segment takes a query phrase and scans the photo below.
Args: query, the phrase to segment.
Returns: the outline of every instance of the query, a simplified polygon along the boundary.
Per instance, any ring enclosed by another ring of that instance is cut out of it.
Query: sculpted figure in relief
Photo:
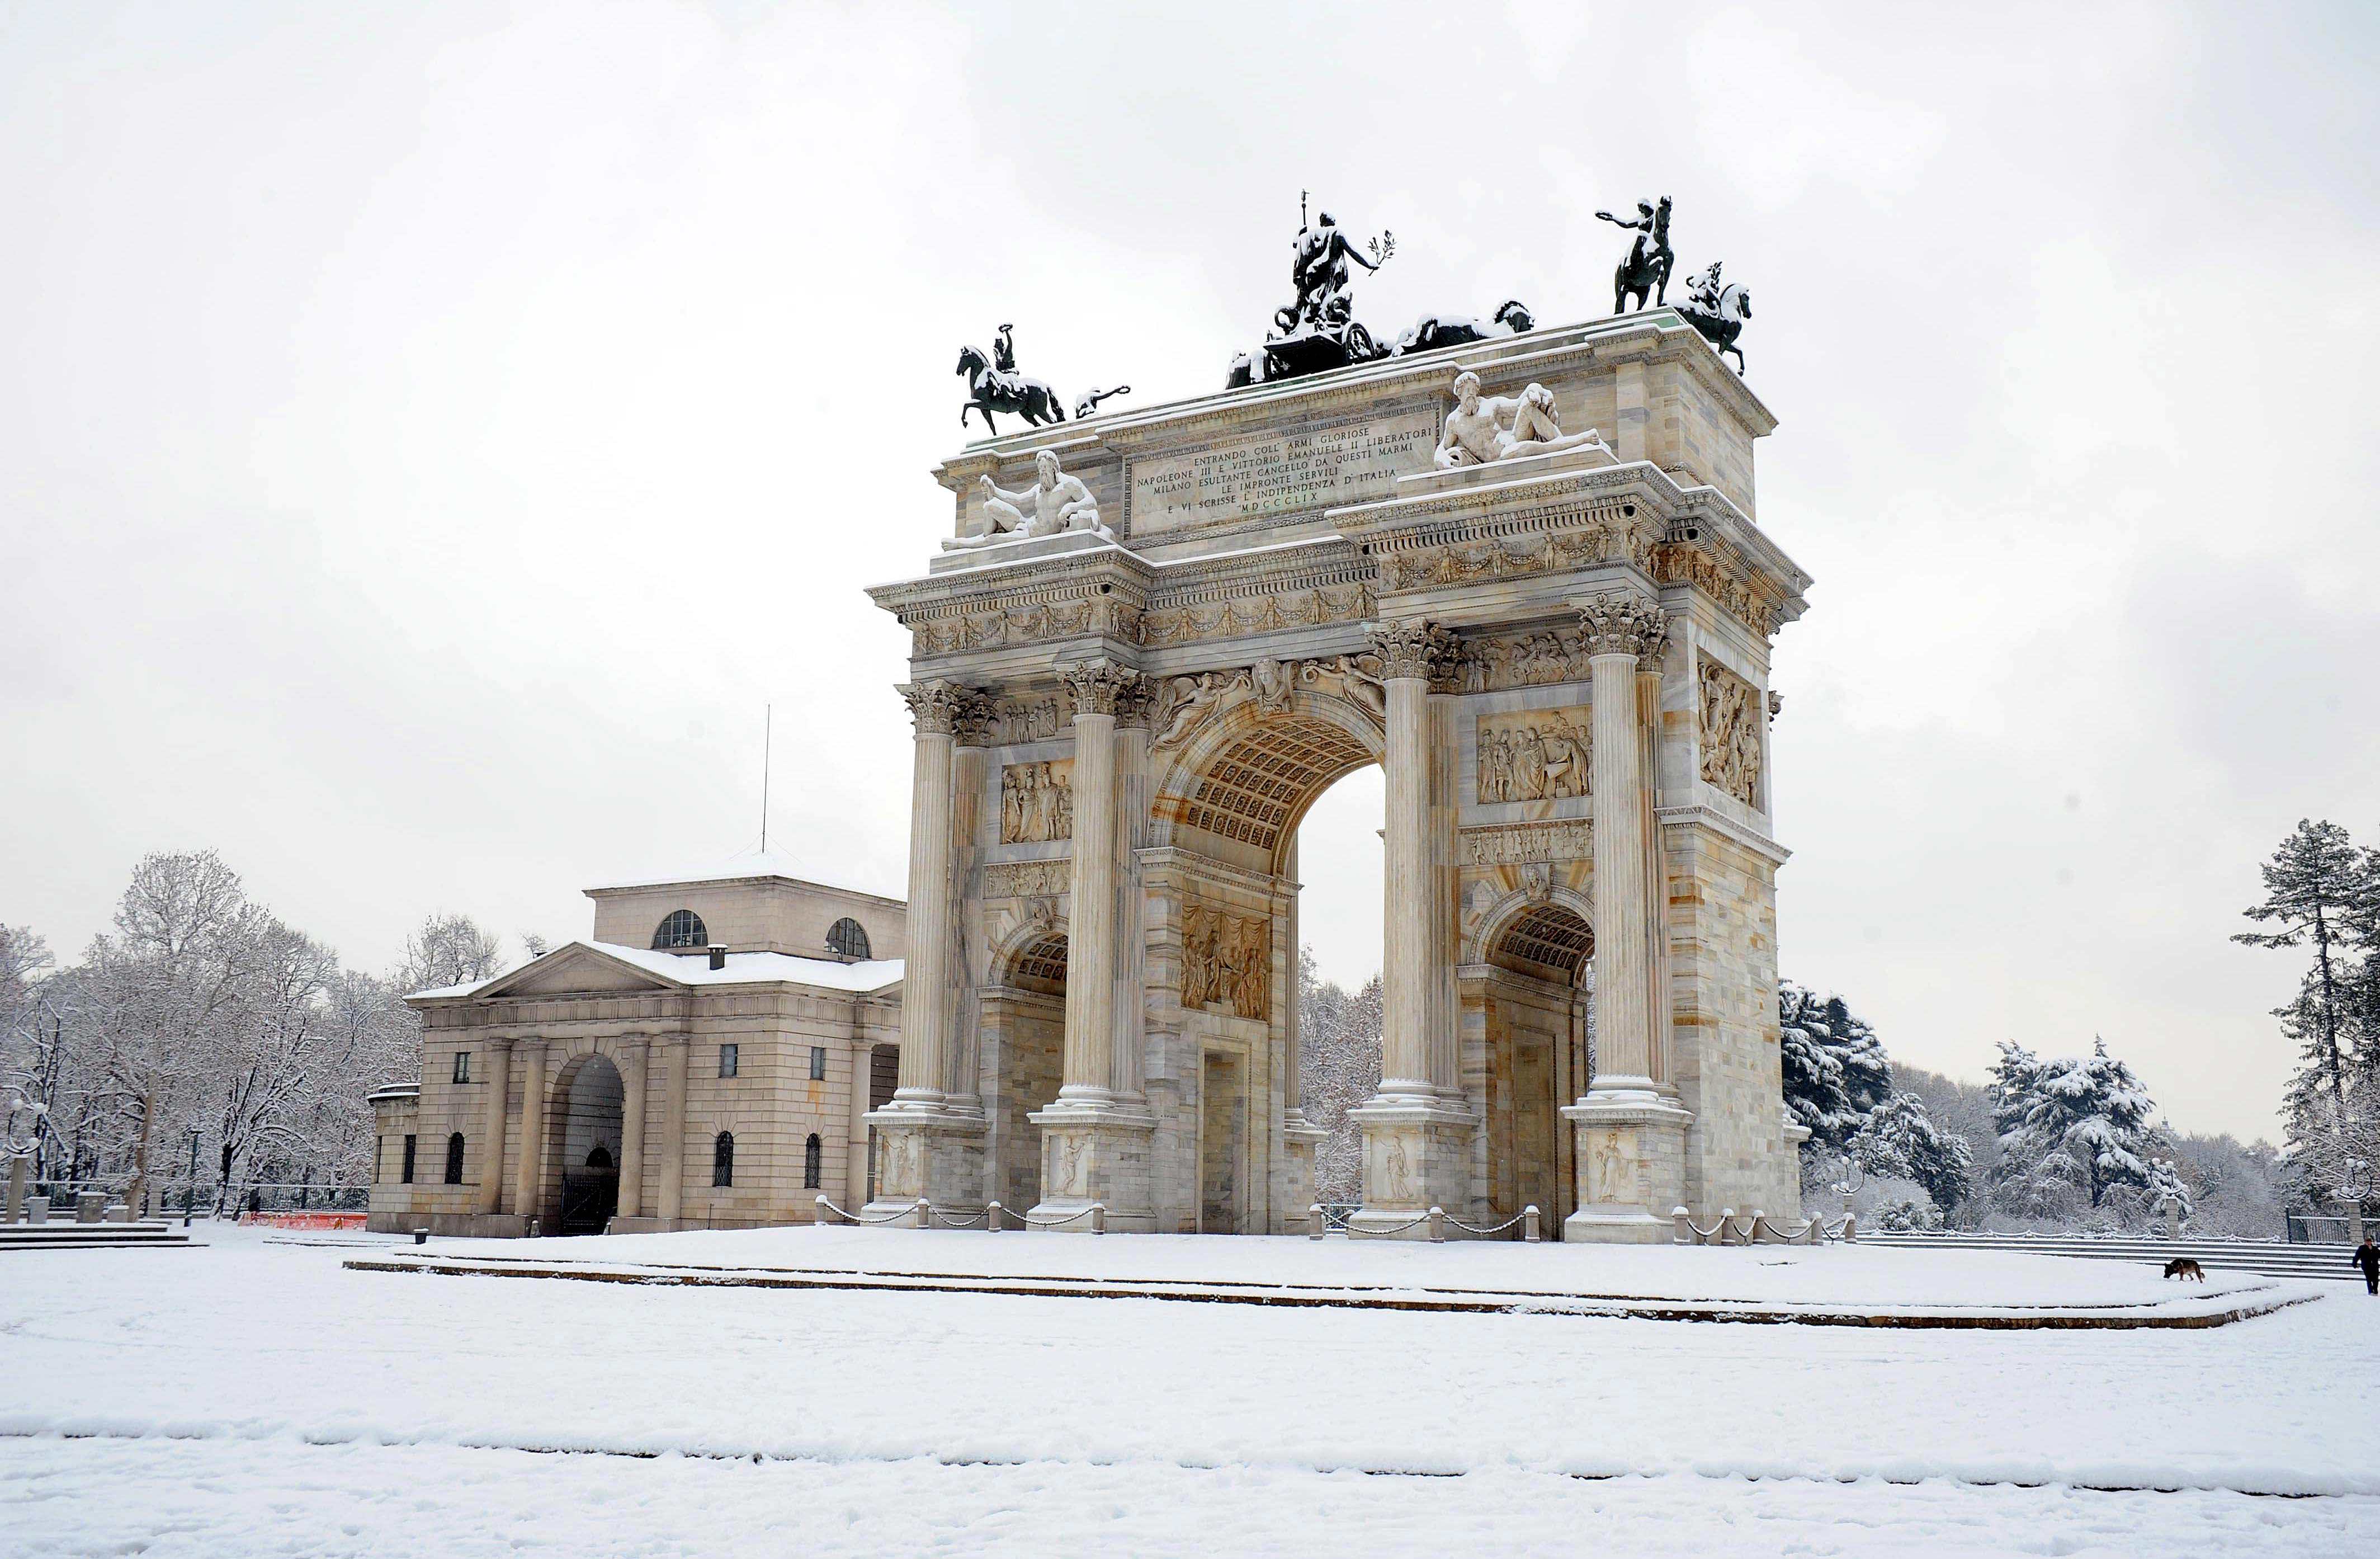
[[[1623,1152],[1620,1131],[1606,1130],[1597,1139],[1591,1154],[1589,1197],[1591,1201],[1600,1204],[1621,1203],[1633,1199],[1633,1188],[1627,1184],[1629,1164]]]
[[[1585,447],[1598,447],[1610,454],[1596,429],[1565,435],[1560,429],[1552,394],[1542,385],[1531,383],[1518,398],[1483,396],[1478,376],[1467,369],[1457,375],[1452,387],[1458,405],[1449,416],[1433,460],[1441,469]]]
[[[1748,806],[1756,805],[1760,761],[1761,725],[1756,690],[1752,685],[1708,658],[1698,662],[1701,725],[1701,776],[1704,781]]]
[[[1475,798],[1481,803],[1549,800],[1590,795],[1591,737],[1589,728],[1560,711],[1494,723],[1483,720],[1477,735]]]
[[[1106,535],[1093,494],[1078,478],[1063,473],[1055,451],[1045,449],[1036,453],[1037,484],[1019,493],[1000,488],[987,473],[978,479],[981,517],[960,536],[944,542],[946,549],[987,544],[1005,535],[1038,537],[1073,530]]]
[[[1238,1017],[1264,1022],[1269,1017],[1271,966],[1271,925],[1267,918],[1235,917],[1195,902],[1184,905],[1181,997],[1184,1007],[1199,1011],[1220,1003]]]
[[[1071,838],[1072,809],[1071,773],[1068,765],[1045,761],[1005,766],[1002,777],[1002,844],[1047,842]]]

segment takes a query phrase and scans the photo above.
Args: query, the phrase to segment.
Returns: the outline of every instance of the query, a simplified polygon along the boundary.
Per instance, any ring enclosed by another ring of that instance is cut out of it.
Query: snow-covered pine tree
[[[1883,1046],[1868,1024],[1852,1014],[1840,995],[1820,996],[1788,980],[1779,984],[1779,1001],[1784,1092],[1789,1112],[1812,1133],[1803,1149],[1805,1163],[1815,1155],[1840,1152],[1876,1108],[1892,1095],[1891,1072]]]
[[[1898,1092],[1878,1104],[1847,1145],[1847,1152],[1869,1174],[1912,1180],[1922,1186],[1940,1212],[1949,1213],[1972,1194],[1973,1156],[1964,1139],[1933,1122],[1923,1100],[1913,1092]]]
[[[2108,1055],[2101,1040],[2090,1056],[2035,1062],[2012,1043],[2003,1043],[2001,1066],[1994,1070],[2010,1079],[2002,1083],[2003,1155],[1998,1189],[2011,1212],[2038,1214],[2067,1211],[2079,1197],[2095,1212],[2119,1188],[2145,1189],[2150,1183],[2149,1156],[2168,1144],[2154,1123],[2155,1104],[2127,1065]]]
[[[2236,933],[2232,941],[2264,948],[2310,947],[2313,956],[2295,999],[2275,1012],[2301,1054],[2284,1098],[2291,1175],[2302,1198],[2318,1201],[2336,1197],[2338,1186],[2355,1179],[2354,1163],[2371,1160],[2380,1115],[2380,966],[2373,946],[2380,938],[2380,865],[2336,823],[2303,820],[2261,868],[2266,896],[2242,913],[2269,931]]]

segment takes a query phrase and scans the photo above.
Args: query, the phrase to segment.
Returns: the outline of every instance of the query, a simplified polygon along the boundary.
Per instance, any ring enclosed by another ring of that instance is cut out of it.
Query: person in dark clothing
[[[2350,1255],[2350,1262],[2360,1268],[2366,1281],[2368,1293],[2380,1297],[2380,1245],[2376,1245],[2371,1236],[2367,1235],[2364,1240]]]

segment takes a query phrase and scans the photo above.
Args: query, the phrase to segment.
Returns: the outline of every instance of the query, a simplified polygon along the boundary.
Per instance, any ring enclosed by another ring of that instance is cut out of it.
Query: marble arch
[[[1296,824],[1329,783],[1371,761],[1385,769],[1386,1011],[1381,1089],[1354,1113],[1366,1140],[1361,1229],[1403,1231],[1432,1206],[1488,1224],[1531,1202],[1558,1212],[1567,1239],[1666,1240],[1671,1207],[1791,1209],[1799,1184],[1777,1052],[1774,840],[1767,774],[1769,652],[1811,583],[1754,520],[1753,447],[1775,419],[1678,314],[1654,310],[1585,325],[1547,328],[974,443],[935,470],[952,506],[951,536],[922,575],[869,592],[909,630],[916,749],[900,1089],[869,1120],[886,1144],[876,1212],[929,1200],[956,1216],[1026,1195],[1045,1220],[1103,1207],[1110,1230],[1298,1232],[1305,1226],[1315,1139],[1299,1101],[1294,1020]],[[1579,436],[1523,442],[1467,463],[1435,459],[1462,371]],[[1062,489],[1089,522],[1016,527],[990,506],[992,494]],[[1036,981],[1020,972],[1062,934],[1062,975]]]

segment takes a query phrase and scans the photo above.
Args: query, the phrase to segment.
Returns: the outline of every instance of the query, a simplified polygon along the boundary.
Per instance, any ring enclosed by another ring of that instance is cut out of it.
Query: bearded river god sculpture
[[[978,480],[978,502],[962,534],[942,543],[946,550],[986,545],[998,541],[1047,536],[1071,530],[1108,536],[1095,499],[1082,481],[1062,471],[1056,452],[1044,448],[1034,455],[1038,482],[1020,493],[1000,488],[988,473]]]
[[[1553,395],[1541,384],[1531,383],[1517,398],[1483,396],[1477,373],[1465,370],[1458,374],[1451,386],[1458,405],[1449,415],[1433,462],[1444,469],[1585,448],[1597,449],[1616,462],[1617,457],[1594,429],[1565,435],[1560,427]]]

